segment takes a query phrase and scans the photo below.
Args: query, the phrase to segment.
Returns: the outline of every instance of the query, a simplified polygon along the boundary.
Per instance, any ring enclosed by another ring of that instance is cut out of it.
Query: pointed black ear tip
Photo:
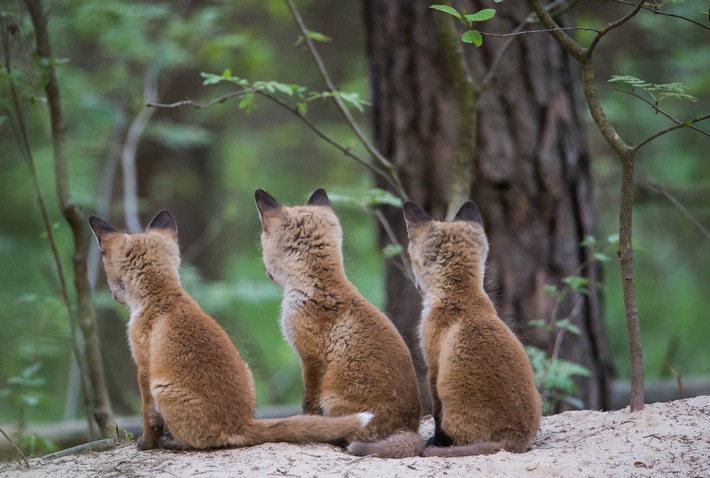
[[[279,207],[278,201],[266,191],[261,188],[255,189],[255,200],[258,209],[267,208],[275,208]]]
[[[319,188],[314,190],[307,201],[307,205],[315,205],[326,206],[330,207],[331,203],[327,194],[324,188]]]
[[[150,222],[147,229],[155,228],[160,229],[168,229],[172,230],[177,231],[177,226],[175,221],[173,217],[169,211],[165,209],[158,212]]]
[[[96,216],[90,216],[89,221],[90,226],[95,233],[100,232],[112,232],[116,230],[108,223],[102,219]]]
[[[454,220],[473,221],[482,224],[482,217],[478,208],[474,201],[468,200],[461,206],[455,216]]]
[[[411,223],[424,222],[429,221],[431,218],[423,209],[420,205],[413,201],[407,200],[403,206],[403,210],[406,221]]]

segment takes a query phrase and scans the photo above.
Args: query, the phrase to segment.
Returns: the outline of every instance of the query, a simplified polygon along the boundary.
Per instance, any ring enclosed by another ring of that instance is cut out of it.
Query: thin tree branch
[[[543,25],[565,50],[579,62],[587,55],[587,50],[580,45],[562,30],[560,26],[555,22],[540,0],[530,0],[530,4],[533,10],[537,15]]]
[[[661,185],[654,183],[648,183],[648,187],[653,191],[663,196],[675,206],[683,216],[703,234],[706,238],[710,239],[710,231],[703,226],[683,205],[673,194]]]
[[[142,107],[129,126],[121,157],[124,192],[123,196],[125,221],[129,232],[134,233],[142,231],[142,226],[139,216],[136,158],[139,141],[152,116],[156,110],[154,108]],[[158,63],[154,62],[147,68],[144,78],[144,97],[147,104],[157,101],[157,77],[159,70]]]
[[[25,465],[27,469],[30,469],[30,465],[25,455],[19,447],[8,435],[2,428],[0,428],[0,432],[7,440],[16,451],[21,458]]]
[[[657,8],[655,8],[644,5],[642,9],[653,13],[659,15],[665,16],[682,20],[690,23],[703,29],[710,30],[710,27],[692,19],[681,15],[665,12]],[[597,0],[601,3],[609,1],[625,5],[633,6],[635,3],[629,1],[619,0]]]
[[[411,283],[415,283],[415,277],[411,265],[408,260],[406,260],[404,252],[404,246],[400,243],[389,222],[385,216],[379,208],[374,208],[375,215],[381,224],[391,243],[402,248],[402,252],[399,256],[402,267],[402,271],[406,274]]]
[[[246,89],[230,93],[206,102],[199,102],[188,99],[173,103],[168,104],[154,103],[149,103],[145,106],[159,108],[177,108],[185,106],[189,106],[199,109],[206,108],[218,103],[222,103],[232,98],[243,96],[247,94],[258,94],[272,101],[288,111],[297,117],[304,123],[319,137],[336,148],[346,156],[354,160],[374,173],[382,177],[389,182],[392,187],[396,190],[396,185],[388,174],[376,165],[354,152],[348,147],[344,146],[323,130],[307,117],[299,112],[298,109],[292,106],[278,97],[262,90]]]
[[[595,37],[587,49],[587,55],[590,57],[597,45],[604,35],[617,28],[624,24],[633,18],[640,11],[644,4],[646,0],[639,0],[634,9],[632,9],[629,13],[615,21],[609,24],[600,31]]]
[[[54,65],[47,24],[47,18],[40,0],[24,0],[25,5],[30,14],[35,34],[37,56],[46,62],[47,76],[45,87],[49,111],[54,155],[55,179],[61,210],[71,229],[74,245],[73,263],[74,271],[74,285],[77,297],[77,316],[85,341],[86,360],[93,391],[94,407],[93,419],[97,421],[102,435],[109,434],[114,424],[113,413],[105,381],[105,376],[97,327],[97,322],[92,300],[92,290],[88,279],[87,262],[89,238],[84,215],[71,196],[69,185],[68,166],[64,152],[65,140],[65,127],[59,86]]]
[[[688,127],[690,124],[710,119],[710,114],[692,119],[684,123],[677,124],[656,133],[642,141],[633,148],[637,151],[641,148],[647,144],[661,136],[671,132],[679,129]]]
[[[17,138],[29,169],[49,246],[51,251],[58,277],[60,293],[69,318],[72,351],[80,372],[80,382],[82,395],[87,415],[88,434],[93,435],[93,423],[91,419],[93,408],[90,400],[82,354],[77,333],[79,327],[78,320],[73,310],[65,273],[54,235],[54,230],[47,206],[43,190],[38,177],[25,120],[19,97],[12,72],[12,65],[8,34],[4,16],[0,15],[0,25],[2,40],[2,44],[12,103],[12,111],[8,110],[8,117]]]
[[[621,270],[624,307],[629,344],[631,377],[631,392],[630,407],[632,412],[644,409],[644,377],[643,356],[633,263],[632,232],[634,160],[636,150],[624,142],[606,116],[600,101],[594,75],[593,50],[603,35],[626,22],[635,15],[643,1],[641,0],[635,10],[605,28],[595,39],[589,49],[584,49],[564,32],[556,31],[549,32],[560,45],[577,60],[582,78],[582,85],[588,108],[597,127],[617,155],[621,165],[621,185],[619,211],[619,237],[618,260]],[[546,28],[554,28],[558,26],[545,9],[540,0],[528,0],[531,6]]]
[[[330,97],[347,123],[366,150],[371,154],[381,169],[385,171],[389,175],[388,182],[392,185],[397,194],[403,199],[407,199],[407,195],[396,170],[393,164],[386,158],[377,149],[362,131],[345,104],[339,96],[335,95]],[[301,32],[304,41],[328,89],[332,92],[336,92],[337,90],[309,34],[309,32],[300,14],[292,0],[285,0],[289,9]]]
[[[599,84],[598,87],[630,95],[642,101],[650,106],[658,113],[673,121],[677,125],[683,125],[688,128],[710,137],[710,133],[707,132],[693,125],[687,123],[692,123],[698,120],[693,120],[684,122],[679,120],[660,108],[657,104],[632,91],[625,90],[608,86],[609,85]],[[702,118],[701,120],[708,118]]]
[[[550,33],[554,31],[568,31],[572,30],[577,31],[591,31],[599,34],[601,30],[588,27],[558,27],[556,28],[544,29],[530,30],[526,30],[516,31],[517,29],[512,32],[504,34],[499,34],[481,31],[479,31],[481,35],[485,36],[501,38],[506,38],[518,36],[522,35],[542,33]],[[526,20],[520,24],[523,25],[527,25]]]

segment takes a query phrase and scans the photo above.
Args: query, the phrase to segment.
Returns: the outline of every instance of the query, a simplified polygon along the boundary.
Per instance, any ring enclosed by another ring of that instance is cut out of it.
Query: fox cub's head
[[[314,191],[304,206],[287,207],[281,205],[268,193],[262,189],[255,190],[255,199],[262,227],[261,241],[263,258],[268,276],[282,286],[313,283],[313,276],[329,264],[342,266],[341,248],[342,244],[342,229],[324,189],[320,188]]]
[[[137,293],[147,292],[164,284],[166,280],[179,279],[180,256],[177,235],[177,227],[173,218],[167,210],[162,210],[152,220],[143,233],[130,234],[116,230],[107,222],[95,216],[90,217],[89,222],[98,242],[108,283],[115,299],[119,302],[130,306]]]
[[[469,283],[473,280],[482,286],[486,260],[489,248],[479,211],[474,202],[468,201],[462,205],[452,222],[435,221],[417,204],[408,200],[403,207],[409,240],[408,251],[418,288],[425,295],[435,289],[439,291],[454,291],[459,282]]]

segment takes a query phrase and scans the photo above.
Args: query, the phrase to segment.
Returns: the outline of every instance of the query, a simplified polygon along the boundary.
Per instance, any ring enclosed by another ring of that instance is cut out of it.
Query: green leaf
[[[488,8],[489,9],[483,9],[473,14],[466,15],[465,18],[470,22],[478,22],[488,20],[495,16],[497,10]]]
[[[587,235],[579,244],[583,247],[593,247],[598,245],[598,241],[596,239],[593,235]]]
[[[402,207],[403,203],[402,199],[396,196],[390,192],[379,188],[371,188],[365,197],[366,200],[365,203],[368,206],[383,205],[388,205],[396,207]]]
[[[460,20],[462,19],[462,17],[460,13],[455,9],[449,6],[445,5],[435,4],[437,5],[432,5],[428,8],[444,12]]]
[[[246,114],[250,114],[253,108],[254,104],[255,95],[252,93],[247,93],[240,101],[238,107],[244,110]]]
[[[466,43],[474,44],[477,48],[481,46],[483,41],[482,36],[480,32],[476,30],[470,30],[461,35],[461,40]]]
[[[554,285],[550,284],[547,284],[543,286],[542,291],[543,295],[551,296],[553,297],[557,297],[559,293],[559,292],[558,288]]]
[[[306,116],[308,109],[307,103],[303,101],[300,101],[296,106],[296,108],[298,112],[301,116]]]
[[[209,85],[216,84],[222,81],[223,79],[221,76],[210,73],[203,72],[199,74],[206,79],[203,81],[203,85]]]
[[[389,244],[382,248],[382,253],[385,258],[389,258],[401,256],[403,254],[404,250],[403,246],[395,244]]]
[[[580,276],[574,275],[562,278],[562,282],[568,285],[572,290],[577,291],[583,291],[584,287],[592,283],[592,280],[588,278]]]
[[[570,318],[567,318],[556,321],[555,326],[559,329],[563,329],[568,331],[576,335],[581,335],[581,331],[579,327],[571,322]]]
[[[312,40],[323,43],[332,41],[331,37],[328,37],[328,36],[318,32],[312,31],[308,31],[307,36]]]
[[[537,319],[528,321],[529,326],[534,326],[545,327],[546,325],[546,321],[543,319]]]
[[[606,254],[602,252],[595,252],[592,257],[595,261],[602,262],[606,262],[612,259]]]
[[[277,90],[290,96],[292,96],[294,92],[294,89],[289,85],[283,83],[275,82],[274,83],[274,88]]]

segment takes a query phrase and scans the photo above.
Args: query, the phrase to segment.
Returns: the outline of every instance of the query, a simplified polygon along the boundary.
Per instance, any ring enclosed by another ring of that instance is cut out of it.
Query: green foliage
[[[649,94],[657,106],[663,99],[669,98],[684,99],[696,102],[697,98],[687,93],[688,87],[682,83],[677,82],[673,83],[661,84],[650,83],[637,78],[633,76],[628,76],[612,75],[611,79],[607,82],[618,82],[626,84],[634,88],[639,89]]]
[[[361,112],[365,111],[363,106],[370,106],[369,102],[361,98],[358,92],[333,91],[309,91],[306,87],[293,84],[288,84],[276,81],[258,81],[250,82],[249,80],[232,75],[231,70],[227,69],[220,75],[203,72],[201,76],[205,79],[203,85],[213,85],[222,82],[230,82],[243,88],[243,98],[239,105],[239,109],[244,109],[247,114],[251,112],[254,104],[254,94],[260,92],[274,95],[278,93],[284,94],[290,97],[295,97],[298,101],[295,107],[299,113],[305,116],[307,112],[309,103],[319,99],[338,97]]]
[[[457,19],[469,29],[461,35],[462,42],[473,44],[477,47],[482,46],[483,38],[481,32],[474,27],[474,23],[488,20],[494,17],[496,12],[495,9],[487,8],[472,14],[468,14],[466,10],[462,8],[461,12],[450,6],[446,5],[435,4],[430,6],[429,8],[440,11],[452,16]]]
[[[29,412],[36,409],[48,398],[44,390],[47,381],[38,374],[43,364],[39,361],[26,367],[17,375],[8,377],[6,381],[6,386],[0,389],[0,398],[10,404],[15,410],[17,422],[17,431],[13,433],[15,439],[19,446],[31,454],[35,454],[39,451],[47,452],[57,449],[52,441],[47,437],[25,432]]]
[[[587,368],[569,361],[557,358],[549,359],[544,351],[536,347],[527,346],[526,352],[532,364],[536,385],[543,399],[543,413],[549,414],[554,412],[556,404],[561,401],[569,404],[576,408],[581,409],[584,405],[582,401],[574,397],[576,390],[575,377],[587,377],[592,374]]]

